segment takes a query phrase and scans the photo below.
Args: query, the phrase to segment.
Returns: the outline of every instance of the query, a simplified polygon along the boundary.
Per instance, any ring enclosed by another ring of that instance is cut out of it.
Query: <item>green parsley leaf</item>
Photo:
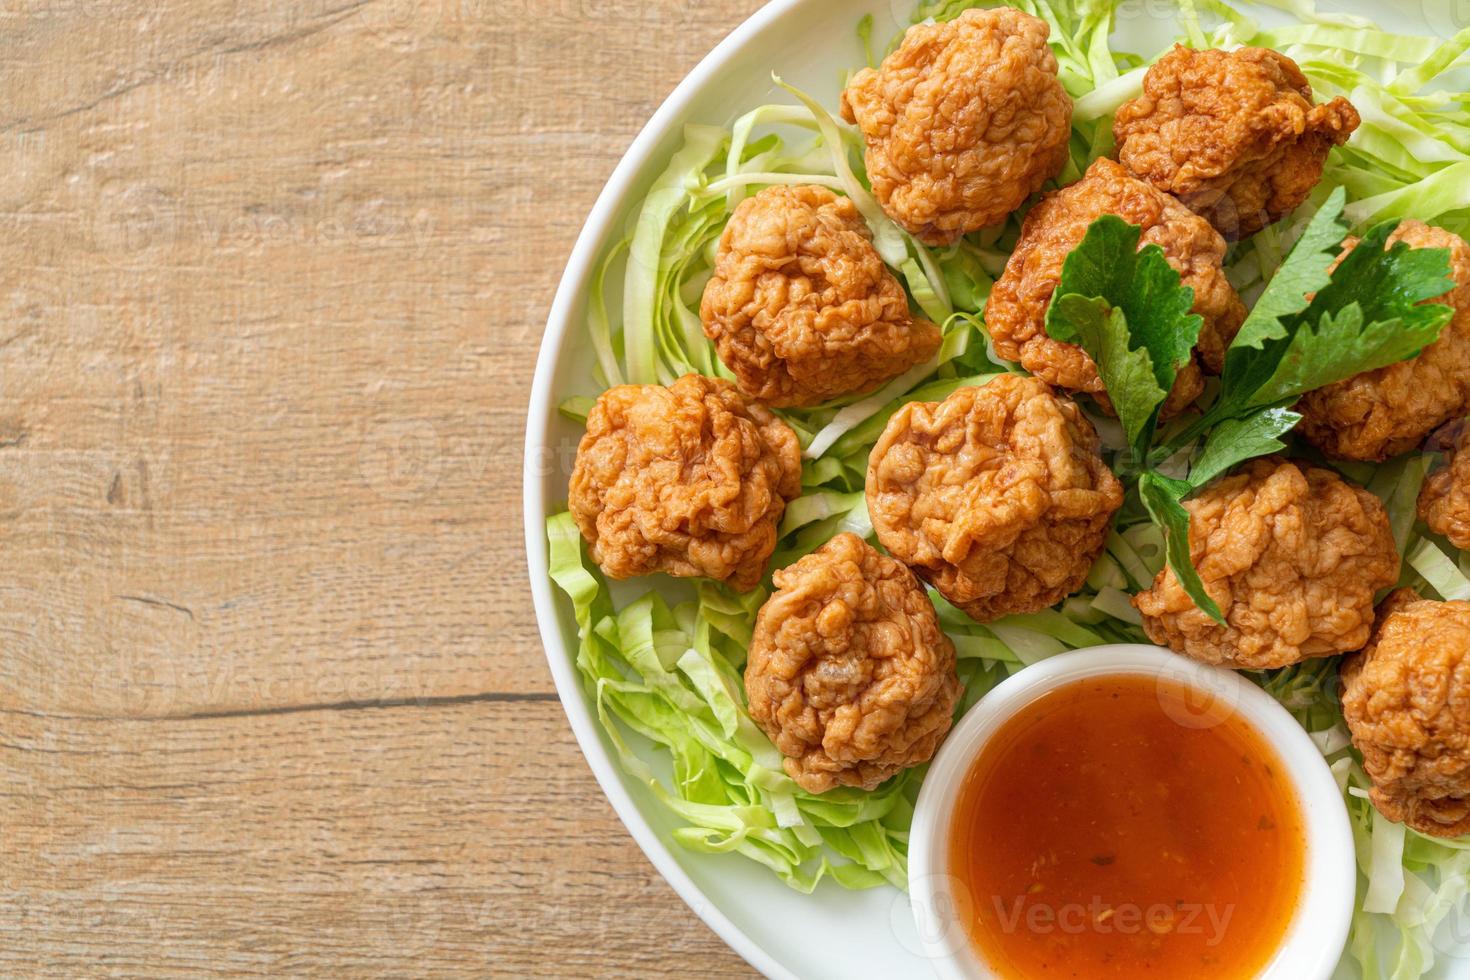
[[[1446,306],[1426,302],[1453,289],[1447,250],[1413,249],[1401,241],[1387,248],[1387,240],[1397,223],[1376,225],[1343,260],[1310,301],[1288,301],[1303,285],[1321,281],[1314,274],[1328,256],[1321,250],[1336,232],[1323,227],[1309,228],[1261,299],[1263,305],[1270,296],[1270,316],[1259,321],[1253,313],[1228,350],[1220,399],[1204,419],[1205,426],[1264,406],[1288,404],[1309,391],[1412,357],[1435,340],[1453,312]],[[1290,275],[1289,293],[1280,296],[1274,285],[1283,273]]]
[[[1141,229],[1114,215],[1103,215],[1090,225],[1081,243],[1067,257],[1045,321],[1048,334],[1056,340],[1079,345],[1092,357],[1137,457],[1142,460],[1152,439],[1158,413],[1181,368],[1187,364],[1202,327],[1202,318],[1191,313],[1195,297],[1155,244],[1139,249]],[[1145,368],[1152,377],[1152,384],[1142,375]]]
[[[1142,230],[1115,215],[1102,215],[1090,225],[1081,244],[1066,257],[1054,296],[1076,295],[1097,300],[1124,312],[1133,341],[1129,348],[1142,347],[1150,352],[1156,379],[1165,391],[1171,389],[1178,370],[1188,362],[1202,326],[1202,318],[1190,313],[1195,299],[1192,288],[1182,286],[1179,274],[1168,262],[1161,248],[1153,244],[1138,248]],[[1066,317],[1067,307],[1054,303],[1047,314],[1046,330],[1053,338],[1078,344],[1074,330]]]
[[[1181,502],[1194,488],[1190,483],[1169,478],[1154,471],[1147,471],[1141,476],[1139,484],[1140,496],[1153,521],[1165,531],[1167,563],[1185,591],[1194,601],[1198,607],[1218,623],[1224,626],[1225,620],[1218,605],[1208,594],[1193,563],[1189,539],[1190,515]]]
[[[1200,488],[1235,465],[1257,457],[1283,451],[1286,447],[1280,437],[1291,431],[1302,419],[1301,415],[1288,409],[1272,407],[1241,418],[1226,419],[1211,430],[1191,469],[1189,482],[1195,488]]]
[[[1109,308],[1104,302],[1070,293],[1056,300],[1052,306],[1078,343],[1094,359],[1136,459],[1143,459],[1153,435],[1153,424],[1167,393],[1157,382],[1152,358],[1146,349],[1131,349],[1127,318],[1121,308]]]
[[[1404,317],[1365,323],[1365,312],[1355,301],[1336,313],[1324,311],[1317,325],[1304,324],[1292,335],[1269,378],[1250,396],[1246,406],[1251,408],[1290,403],[1308,392],[1412,357],[1437,339],[1444,325],[1453,317],[1451,308],[1436,303],[1413,310]]]
[[[1342,218],[1346,192],[1338,187],[1319,210],[1268,284],[1227,351],[1222,379],[1222,395],[1203,425],[1247,411],[1253,396],[1270,377],[1280,357],[1279,351],[1315,294],[1331,284],[1330,268],[1337,258],[1349,227]]]
[[[1401,241],[1388,245],[1388,239],[1397,229],[1399,221],[1379,223],[1369,231],[1333,272],[1330,283],[1319,291],[1303,314],[1305,321],[1317,320],[1321,312],[1339,310],[1355,302],[1361,306],[1367,323],[1396,318],[1403,319],[1420,304],[1445,295],[1455,288],[1448,249],[1416,249]]]
[[[1247,348],[1259,350],[1266,341],[1282,339],[1288,332],[1282,322],[1307,308],[1310,297],[1331,283],[1329,271],[1347,234],[1348,226],[1342,219],[1345,203],[1345,189],[1338,187],[1313,217],[1285,260],[1275,273],[1239,330],[1232,345],[1232,355]],[[1230,361],[1228,356],[1226,374],[1230,374]]]

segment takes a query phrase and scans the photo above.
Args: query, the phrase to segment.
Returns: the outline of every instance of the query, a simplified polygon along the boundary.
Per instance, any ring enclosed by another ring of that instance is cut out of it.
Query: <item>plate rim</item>
[[[824,0],[767,0],[710,50],[673,89],[635,136],[598,194],[568,256],[552,301],[538,352],[528,403],[523,451],[522,501],[528,573],[538,634],[563,709],[584,759],[618,818],[653,867],[692,912],[750,966],[771,980],[802,980],[726,915],[675,858],[672,842],[665,840],[643,815],[626,786],[584,696],[573,653],[561,631],[557,594],[550,577],[546,520],[548,509],[544,475],[537,466],[538,450],[547,446],[558,408],[553,387],[560,354],[572,326],[571,315],[600,258],[599,246],[613,229],[640,174],[652,163],[660,143],[681,121],[711,79],[735,61],[752,38],[795,10]],[[1444,38],[1444,32],[1431,22],[1408,27],[1412,33]],[[1353,0],[1326,0],[1327,10],[1357,9]]]
[[[739,54],[751,36],[810,0],[768,0],[707,53],[670,93],[632,141],[599,194],[570,252],[551,306],[538,354],[527,410],[522,499],[527,551],[527,566],[537,627],[559,699],[587,764],[622,824],[654,867],[689,909],[750,966],[772,980],[799,980],[709,900],[642,815],[618,775],[618,768],[603,742],[585,699],[565,697],[565,690],[581,690],[573,659],[562,638],[549,569],[544,479],[536,467],[534,447],[546,446],[554,404],[553,383],[560,349],[564,344],[577,294],[592,273],[598,258],[597,247],[615,222],[637,176],[649,164],[660,141],[686,111],[704,85]]]

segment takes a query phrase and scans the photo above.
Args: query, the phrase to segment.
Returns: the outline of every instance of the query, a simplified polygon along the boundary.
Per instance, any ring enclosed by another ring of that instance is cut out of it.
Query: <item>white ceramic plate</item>
[[[852,893],[825,881],[811,897],[795,893],[764,869],[737,857],[696,854],[672,845],[673,822],[644,786],[622,773],[589,705],[573,663],[578,637],[569,604],[555,596],[549,580],[545,518],[563,509],[579,430],[556,413],[557,402],[573,394],[597,394],[592,378],[593,356],[584,331],[588,287],[604,250],[624,237],[627,220],[680,141],[681,126],[689,121],[725,125],[743,111],[769,101],[790,101],[772,88],[772,71],[835,107],[843,72],[864,62],[854,27],[864,14],[874,15],[876,38],[888,38],[906,24],[916,0],[773,0],[737,29],[688,75],[641,132],[602,192],[576,244],[553,305],[538,362],[528,413],[524,499],[529,573],[540,630],[558,691],[582,750],[611,803],[643,851],[690,907],[750,964],[771,978],[929,977],[906,896],[891,888]],[[1453,0],[1320,0],[1320,7],[1372,16],[1384,28],[1410,33],[1453,34]],[[1131,0],[1120,12],[1118,36],[1129,51],[1158,52],[1178,33],[1167,0]],[[1449,963],[1439,976],[1470,975],[1470,963]]]

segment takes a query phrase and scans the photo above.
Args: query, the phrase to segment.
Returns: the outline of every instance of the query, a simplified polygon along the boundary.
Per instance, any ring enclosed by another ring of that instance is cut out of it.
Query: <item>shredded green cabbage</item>
[[[551,577],[572,601],[580,636],[576,662],[605,731],[624,770],[647,785],[655,797],[682,821],[673,838],[690,849],[716,853],[736,852],[765,865],[794,888],[809,892],[827,875],[846,887],[863,888],[885,883],[906,886],[906,832],[919,777],[916,770],[869,794],[843,788],[816,797],[803,791],[781,770],[781,757],[745,711],[741,674],[751,623],[765,593],[736,597],[721,587],[701,582],[693,599],[672,607],[658,592],[650,592],[616,611],[602,577],[585,562],[581,535],[568,513],[548,520]],[[667,776],[656,772],[632,738],[636,736],[662,747],[671,766]]]
[[[792,101],[755,107],[728,127],[692,126],[639,207],[631,237],[609,249],[592,285],[587,325],[599,384],[668,382],[689,371],[729,378],[702,332],[697,308],[720,234],[734,207],[764,186],[812,182],[851,196],[872,230],[876,246],[919,310],[944,328],[938,356],[874,393],[810,410],[781,412],[804,446],[803,497],[788,507],[771,567],[784,567],[843,531],[873,536],[862,490],[868,454],[892,414],[907,401],[934,400],[1016,368],[997,359],[982,324],[985,301],[1019,234],[1019,216],[943,250],[924,247],[885,216],[866,183],[857,135],[808,94],[783,86]],[[606,736],[625,772],[645,785],[677,822],[672,839],[694,851],[740,854],[768,868],[795,889],[811,891],[826,877],[847,888],[906,885],[907,831],[923,769],[909,771],[871,794],[844,789],[813,797],[782,772],[781,759],[746,711],[741,671],[763,589],[741,597],[707,581],[685,587],[679,603],[654,590],[620,606],[589,560],[569,514],[548,519],[552,578],[571,600],[580,636],[576,662]],[[1274,46],[1298,61],[1320,97],[1349,96],[1364,118],[1360,131],[1332,156],[1318,192],[1291,218],[1234,247],[1226,271],[1251,304],[1334,186],[1347,189],[1349,219],[1359,226],[1408,215],[1470,234],[1470,95],[1458,89],[1470,61],[1470,28],[1444,42],[1382,31],[1362,19],[1319,12],[1312,0],[1178,0],[1181,44]],[[1336,696],[1336,663],[1318,660],[1252,677],[1311,733],[1341,786],[1357,842],[1361,892],[1349,950],[1354,972],[1365,979],[1412,980],[1435,967],[1435,932],[1453,916],[1465,917],[1470,880],[1470,840],[1436,841],[1381,818],[1367,800],[1368,781],[1347,736]],[[1065,650],[1116,642],[1147,642],[1128,596],[1149,585],[1165,563],[1165,540],[1136,499],[1128,501],[1083,591],[1052,610],[981,626],[932,592],[943,627],[955,643],[965,692],[958,715],[1006,676]],[[1076,180],[1092,160],[1112,152],[1112,114],[1139,93],[1149,57],[1112,49],[1113,19],[1125,0],[1013,0],[1048,23],[1064,86],[1076,100],[1071,155],[1059,183]],[[1470,598],[1470,560],[1417,524],[1414,504],[1432,458],[1413,455],[1383,467],[1340,467],[1384,500],[1405,565],[1402,584],[1439,598]],[[913,21],[949,19],[994,0],[943,0],[918,4]],[[584,420],[592,402],[577,396],[559,406],[568,419]],[[876,57],[871,18],[857,26],[871,64]],[[1116,425],[1099,419],[1106,446],[1122,449]],[[1189,450],[1165,466],[1187,467]]]

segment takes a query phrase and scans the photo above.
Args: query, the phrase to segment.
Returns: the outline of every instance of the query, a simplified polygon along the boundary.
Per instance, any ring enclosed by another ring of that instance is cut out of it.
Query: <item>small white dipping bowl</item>
[[[1347,812],[1327,764],[1309,736],[1280,704],[1248,680],[1229,670],[1203,665],[1160,648],[1142,645],[1112,645],[1060,655],[1037,664],[1006,680],[980,701],[948,736],[923,783],[911,832],[909,876],[910,894],[924,950],[936,973],[946,980],[991,980],[998,976],[974,948],[967,929],[956,913],[949,850],[951,822],[965,776],[1003,725],[1029,704],[1049,692],[1088,680],[1112,676],[1147,676],[1199,692],[1178,720],[1184,725],[1207,726],[1236,714],[1257,731],[1279,756],[1301,807],[1305,843],[1303,895],[1279,950],[1259,976],[1268,980],[1329,980],[1346,944],[1357,886],[1354,846]]]

